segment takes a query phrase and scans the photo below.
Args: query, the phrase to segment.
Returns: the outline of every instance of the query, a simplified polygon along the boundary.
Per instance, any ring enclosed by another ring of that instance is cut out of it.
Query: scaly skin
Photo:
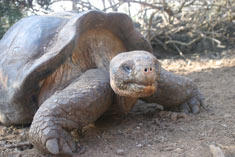
[[[86,72],[75,81],[68,86],[64,89],[57,92],[44,102],[40,107],[36,113],[33,120],[32,124],[30,128],[29,135],[30,141],[39,149],[44,152],[50,153],[55,155],[62,154],[71,154],[76,151],[76,147],[75,143],[70,135],[67,131],[76,128],[81,128],[89,123],[93,122],[103,114],[108,108],[112,103],[113,92],[109,84],[109,78],[107,72],[97,69],[93,69]]]
[[[200,110],[200,106],[204,105],[203,104],[203,97],[195,83],[190,79],[186,77],[175,74],[171,72],[166,71],[165,69],[161,68],[160,73],[160,77],[159,79],[156,83],[157,89],[155,93],[151,96],[143,99],[147,101],[148,102],[152,102],[160,104],[164,106],[164,108],[169,109],[174,109],[182,111],[186,113],[198,113]]]

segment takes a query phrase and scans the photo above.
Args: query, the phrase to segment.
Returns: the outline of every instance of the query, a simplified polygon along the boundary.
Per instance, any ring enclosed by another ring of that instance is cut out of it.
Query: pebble
[[[137,144],[136,147],[141,148],[142,146],[142,144]]]
[[[217,62],[214,64],[218,66],[222,64],[222,60],[217,60],[219,61],[215,61]]]
[[[227,128],[227,125],[225,124],[222,124],[220,125],[224,127]]]
[[[178,117],[177,113],[174,113],[174,111],[171,115],[171,120],[175,121],[179,118]]]
[[[6,145],[7,142],[5,141],[0,141],[0,146],[2,146]]]
[[[123,149],[117,149],[116,152],[117,155],[124,155],[125,153]]]
[[[139,123],[139,126],[143,126],[143,123]]]
[[[170,116],[171,120],[176,121],[179,119],[183,119],[188,120],[189,118],[187,114],[183,113],[178,113],[172,112],[171,114],[171,118]]]
[[[174,151],[178,153],[182,153],[183,151],[183,149],[181,148],[176,148]]]
[[[226,114],[225,113],[224,118],[231,118],[233,116],[230,114]]]

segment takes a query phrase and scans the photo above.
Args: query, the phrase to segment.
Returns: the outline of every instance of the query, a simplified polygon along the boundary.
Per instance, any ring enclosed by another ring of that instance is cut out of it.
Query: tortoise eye
[[[125,72],[130,73],[132,70],[130,66],[128,65],[123,65],[122,67]]]
[[[124,72],[129,74],[133,71],[134,67],[134,63],[133,60],[129,60],[124,62],[123,62],[120,67],[123,72],[124,70]]]

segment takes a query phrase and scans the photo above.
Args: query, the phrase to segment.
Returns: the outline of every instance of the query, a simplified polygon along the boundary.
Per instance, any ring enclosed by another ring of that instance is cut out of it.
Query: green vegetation
[[[32,14],[47,14],[54,11],[53,9],[57,9],[54,4],[61,3],[62,8],[66,8],[65,2],[70,4],[73,11],[80,12],[87,10],[100,10],[106,12],[114,12],[112,11],[124,12],[130,16],[134,20],[136,28],[143,34],[148,41],[150,41],[154,49],[156,50],[158,56],[161,52],[165,55],[172,54],[178,54],[182,56],[185,54],[190,53],[208,51],[220,51],[220,50],[228,47],[228,45],[234,45],[235,40],[234,33],[234,25],[235,15],[234,10],[235,4],[235,0],[216,0],[214,1],[210,0],[206,1],[198,0],[124,0],[0,0],[0,39],[10,26],[23,17]]]
[[[34,2],[33,0],[0,0],[0,40],[4,34],[9,28],[11,26],[16,22],[23,17],[27,15],[27,11],[32,10],[34,11],[34,5],[36,4],[45,9],[47,9],[50,4],[50,0],[38,0]]]
[[[24,16],[23,8],[18,4],[13,2],[10,2],[6,0],[1,0],[0,3],[0,34],[0,38],[2,37],[5,32],[6,32],[9,27],[17,21]]]

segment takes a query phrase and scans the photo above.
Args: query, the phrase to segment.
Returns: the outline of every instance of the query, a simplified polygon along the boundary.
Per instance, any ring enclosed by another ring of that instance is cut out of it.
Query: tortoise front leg
[[[109,76],[106,72],[97,69],[93,69],[86,72],[75,81],[68,86],[64,89],[55,93],[41,105],[39,109],[36,113],[33,120],[29,133],[29,137],[31,142],[42,151],[53,154],[72,154],[76,149],[75,142],[67,131],[76,128],[81,128],[86,125],[96,120],[108,109],[112,102],[113,93],[111,88],[109,84]]]
[[[156,82],[157,89],[155,93],[151,96],[143,99],[147,101],[148,102],[154,102],[160,104],[164,106],[164,108],[173,109],[179,108],[182,111],[187,113],[191,112],[194,113],[198,113],[200,110],[200,106],[204,105],[203,104],[203,97],[199,90],[198,89],[197,85],[190,79],[186,77],[182,76],[180,76],[171,72],[169,72],[162,68],[160,68],[160,77]]]

